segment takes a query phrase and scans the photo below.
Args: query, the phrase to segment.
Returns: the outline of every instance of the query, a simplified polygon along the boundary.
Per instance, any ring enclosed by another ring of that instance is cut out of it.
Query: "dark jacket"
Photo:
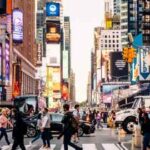
[[[17,113],[14,119],[13,130],[12,134],[13,138],[18,138],[23,137],[24,133],[24,128],[25,130],[24,123],[22,117],[20,113]]]
[[[64,125],[64,129],[63,134],[74,134],[71,132],[73,132],[71,124],[71,121],[70,121],[73,116],[72,112],[67,112],[66,114],[65,112],[63,119],[62,118],[62,122]]]
[[[146,122],[142,123],[141,130],[143,136],[145,133],[150,133],[150,120],[149,120]]]

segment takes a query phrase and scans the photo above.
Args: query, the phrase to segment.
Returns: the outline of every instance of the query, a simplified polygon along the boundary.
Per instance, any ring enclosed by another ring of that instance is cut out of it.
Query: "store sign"
[[[68,74],[69,72],[69,68],[68,57],[68,51],[63,51],[63,79],[68,79],[68,75],[69,76]]]
[[[8,40],[6,40],[5,43],[5,81],[6,85],[8,85],[10,80],[10,44]]]
[[[42,65],[42,43],[38,43],[37,46],[37,65]]]
[[[13,41],[17,43],[21,43],[23,40],[23,15],[22,11],[18,9],[14,9],[13,12]]]
[[[55,16],[56,17],[60,15],[60,4],[58,3],[48,2],[50,3],[46,3],[46,16]]]
[[[60,27],[60,22],[58,21],[47,21],[46,24],[46,30],[47,28],[46,37],[46,42],[49,43],[60,43],[61,38]]]

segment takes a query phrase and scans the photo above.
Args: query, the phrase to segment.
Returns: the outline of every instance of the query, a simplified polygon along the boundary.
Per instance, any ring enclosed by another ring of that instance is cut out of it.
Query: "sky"
[[[93,34],[94,28],[94,27],[101,26],[104,19],[104,0],[63,0],[64,10],[64,15],[66,16],[70,16],[71,30],[71,63],[72,68],[75,73],[76,83],[76,101],[81,102],[86,100],[87,98],[87,90],[88,72],[90,71],[91,65],[91,52],[93,48],[94,42]]]

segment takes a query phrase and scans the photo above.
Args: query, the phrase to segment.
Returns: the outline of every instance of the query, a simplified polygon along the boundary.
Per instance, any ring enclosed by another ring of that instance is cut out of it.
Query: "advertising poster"
[[[0,16],[2,14],[6,14],[6,0],[0,0]]]
[[[60,4],[58,3],[51,2],[47,2],[46,5],[46,16],[49,17],[56,17],[60,16]]]
[[[60,43],[61,38],[60,27],[60,21],[47,21],[46,24],[46,31],[47,29],[46,36],[46,42],[49,43]]]
[[[22,11],[18,9],[14,9],[13,12],[13,26],[12,24],[13,28],[13,41],[16,43],[22,43],[23,41],[23,15]]]
[[[0,43],[0,82],[2,82],[2,43]]]
[[[69,64],[68,60],[69,62],[68,58],[69,60],[68,55],[68,51],[63,51],[63,79],[68,79],[69,74],[68,76],[69,70],[68,66],[69,68],[69,66],[68,62]]]
[[[46,62],[48,66],[55,67],[60,67],[61,63],[60,60],[62,59],[60,57],[61,53],[60,48],[60,44],[46,44],[46,54],[47,58],[46,56]]]
[[[67,82],[63,82],[62,87],[62,99],[66,101],[67,100],[69,99],[69,92],[68,83]]]
[[[5,70],[6,68],[5,75],[5,81],[6,85],[8,85],[10,80],[10,44],[8,40],[6,40],[5,43]]]
[[[120,80],[127,80],[128,78],[128,64],[124,61],[122,56],[122,52],[111,52],[110,55],[110,61],[111,59],[110,66],[111,78],[112,82],[113,80],[117,81],[116,80],[122,81]]]
[[[53,67],[53,76],[52,74],[53,78],[52,76],[53,88],[53,92],[57,92],[55,91],[60,92],[61,90],[61,72],[60,67]]]

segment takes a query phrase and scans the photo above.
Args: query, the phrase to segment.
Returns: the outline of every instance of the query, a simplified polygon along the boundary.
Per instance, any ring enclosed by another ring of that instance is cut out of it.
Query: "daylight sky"
[[[72,52],[71,57],[72,67],[75,73],[76,77],[76,99],[78,102],[85,101],[87,97],[86,94],[87,90],[87,86],[88,72],[90,71],[91,61],[91,52],[94,43],[93,34],[94,27],[101,26],[104,19],[104,0],[63,0],[64,8],[64,15],[66,16],[70,16],[71,26],[71,50]]]

